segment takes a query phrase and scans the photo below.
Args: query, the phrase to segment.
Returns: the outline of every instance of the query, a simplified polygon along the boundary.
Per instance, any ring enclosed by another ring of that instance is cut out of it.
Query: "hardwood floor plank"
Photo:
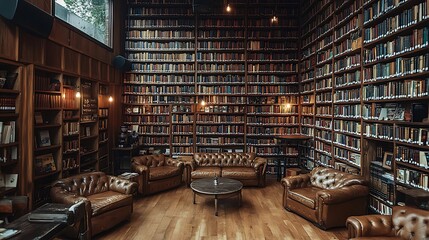
[[[267,239],[316,240],[321,239],[344,240],[347,236],[346,228],[340,228],[327,231],[323,231],[301,217],[282,208],[282,195],[283,187],[280,183],[270,179],[265,188],[243,188],[243,195],[242,204],[240,208],[236,197],[219,200],[218,210],[220,216],[214,216],[214,198],[197,196],[195,205],[192,201],[193,197],[192,189],[183,186],[169,191],[142,198],[136,198],[134,204],[134,211],[130,221],[125,222],[106,232],[99,234],[95,239],[115,240],[130,239],[177,239],[181,240],[196,239],[214,239],[218,240],[237,239]]]

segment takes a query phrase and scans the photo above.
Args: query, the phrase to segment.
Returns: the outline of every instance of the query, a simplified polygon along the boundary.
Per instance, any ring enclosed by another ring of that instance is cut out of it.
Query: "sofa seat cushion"
[[[315,209],[315,205],[316,193],[322,189],[319,188],[310,186],[310,187],[301,188],[290,190],[288,192],[288,197],[304,205],[309,208],[314,209]]]
[[[210,177],[221,176],[221,168],[219,167],[198,167],[193,171],[191,172],[191,176],[193,179],[197,179]]]
[[[222,177],[230,178],[238,180],[242,179],[243,180],[253,179],[257,179],[257,174],[254,168],[244,167],[226,167],[222,168]]]
[[[161,166],[159,167],[154,167],[150,168],[149,179],[149,181],[158,180],[173,177],[181,174],[181,172],[180,168],[173,166]]]
[[[127,195],[112,191],[106,191],[104,192],[103,192],[87,196],[88,200],[91,202],[92,214],[94,216],[122,207],[132,205],[133,203],[132,195]]]

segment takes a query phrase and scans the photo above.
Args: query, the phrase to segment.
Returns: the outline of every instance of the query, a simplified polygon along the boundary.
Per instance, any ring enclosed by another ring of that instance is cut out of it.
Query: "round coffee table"
[[[241,191],[244,185],[240,181],[232,179],[219,177],[218,179],[218,185],[215,184],[215,178],[208,178],[198,179],[191,182],[190,187],[193,191],[193,203],[196,204],[195,197],[196,199],[196,194],[206,196],[214,196],[215,202],[215,215],[218,216],[218,198],[226,198],[234,196],[238,196],[239,206],[241,206],[242,196]]]

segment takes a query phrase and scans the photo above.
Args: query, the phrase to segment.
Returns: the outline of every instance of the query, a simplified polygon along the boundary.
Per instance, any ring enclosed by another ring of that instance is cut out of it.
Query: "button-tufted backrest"
[[[394,228],[396,235],[404,239],[416,240],[419,239],[429,239],[429,212],[421,209],[412,208],[407,206],[394,206],[393,209],[392,220]]]
[[[56,185],[61,187],[67,191],[74,193],[80,196],[87,196],[109,190],[109,182],[108,178],[106,174],[102,172],[89,172],[91,173],[86,173],[58,180]]]
[[[148,155],[136,156],[132,158],[131,162],[133,162],[137,164],[138,165],[144,165],[148,167],[155,167],[164,166],[165,164],[165,155],[161,154],[155,154],[153,155]]]
[[[319,167],[313,169],[310,174],[311,185],[321,188],[326,189],[336,189],[341,188],[347,186],[359,184],[362,185],[367,185],[367,183],[363,177],[343,172],[331,168]]]
[[[222,167],[229,166],[231,167],[236,166],[242,166],[251,167],[255,159],[255,153],[195,153],[194,156],[195,163],[199,166],[224,166]]]

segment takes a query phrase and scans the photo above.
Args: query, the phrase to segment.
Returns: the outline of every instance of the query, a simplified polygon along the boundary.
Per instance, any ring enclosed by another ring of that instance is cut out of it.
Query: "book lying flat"
[[[49,203],[47,203],[29,213],[28,218],[29,222],[63,222],[69,224],[73,223],[73,212],[67,207],[63,204]]]

